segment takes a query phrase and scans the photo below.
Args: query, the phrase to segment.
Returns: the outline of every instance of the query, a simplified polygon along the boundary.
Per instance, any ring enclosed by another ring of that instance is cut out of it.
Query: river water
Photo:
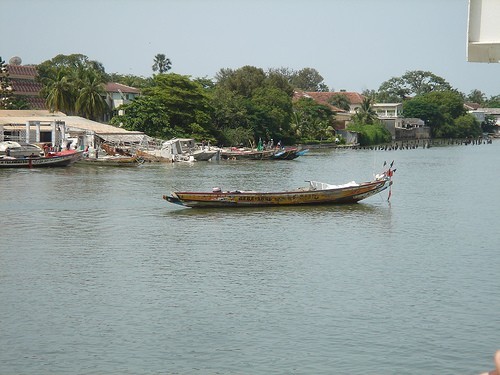
[[[66,168],[0,171],[0,374],[475,374],[493,368],[492,353],[500,347],[500,238],[498,234],[500,206],[500,142],[491,144],[390,151],[350,150],[318,150],[292,161],[228,161],[188,164],[154,164],[128,168],[76,165]],[[302,186],[310,179],[333,183],[367,180],[382,170],[382,162],[395,160],[396,169],[390,204],[386,192],[355,205],[335,206],[201,210],[186,209],[164,201],[161,196],[173,190],[210,190],[216,186],[226,189],[280,190]]]

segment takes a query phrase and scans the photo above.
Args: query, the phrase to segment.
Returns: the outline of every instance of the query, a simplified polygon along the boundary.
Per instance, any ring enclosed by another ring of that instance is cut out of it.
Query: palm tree
[[[171,69],[171,62],[169,58],[166,58],[165,54],[157,54],[154,59],[154,63],[152,67],[152,68],[154,72],[158,71],[161,74],[165,73],[169,70]]]
[[[373,124],[375,120],[377,117],[376,113],[373,109],[372,106],[372,102],[371,98],[365,97],[362,102],[360,108],[356,110],[356,114],[354,115],[355,119],[362,123],[367,124]]]
[[[46,105],[51,112],[59,111],[72,113],[74,109],[75,95],[74,87],[70,81],[69,76],[65,70],[61,69],[56,74],[56,75],[47,79],[47,83],[43,92],[46,100]]]
[[[98,120],[105,112],[107,108],[107,105],[104,98],[106,94],[104,89],[102,77],[93,70],[86,70],[83,77],[82,76],[78,97],[76,101],[76,111],[82,116],[92,120]]]

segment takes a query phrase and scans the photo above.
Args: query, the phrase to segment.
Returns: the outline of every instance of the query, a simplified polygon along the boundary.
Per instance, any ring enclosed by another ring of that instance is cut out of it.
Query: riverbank
[[[397,150],[425,148],[445,146],[456,146],[479,145],[493,144],[493,138],[479,138],[475,139],[426,139],[406,140],[396,141],[385,144],[367,146],[353,145],[340,145],[333,143],[328,143],[312,145],[299,145],[304,149],[342,149],[365,150],[385,150],[383,151]]]

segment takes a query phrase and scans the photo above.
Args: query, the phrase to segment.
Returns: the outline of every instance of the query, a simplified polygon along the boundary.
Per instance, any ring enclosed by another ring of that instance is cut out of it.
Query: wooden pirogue
[[[212,192],[172,192],[171,195],[164,195],[162,198],[172,203],[193,208],[234,207],[276,206],[283,205],[305,205],[338,204],[355,203],[386,190],[392,185],[392,178],[394,171],[391,165],[388,170],[375,176],[374,180],[358,184],[353,181],[343,185],[332,185],[315,181],[309,181],[309,186],[290,191],[272,192],[240,191],[223,191],[219,188],[214,188]]]
[[[65,167],[82,158],[82,151],[64,150],[63,151],[51,153],[47,156],[39,157],[39,156],[19,158],[7,157],[0,157],[0,168],[29,168],[52,167]]]

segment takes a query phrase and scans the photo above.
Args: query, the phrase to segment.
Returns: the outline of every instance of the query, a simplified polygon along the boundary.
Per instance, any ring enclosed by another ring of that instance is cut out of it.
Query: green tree
[[[331,138],[334,136],[333,122],[335,113],[328,106],[320,104],[310,98],[301,98],[293,103],[293,114],[291,120],[291,127],[297,138],[303,142],[309,142],[320,141]]]
[[[500,95],[495,95],[497,96],[491,96],[484,104],[485,107],[488,108],[500,108]]]
[[[144,90],[145,94],[159,97],[167,108],[170,121],[173,127],[181,134],[190,135],[190,126],[195,123],[204,126],[209,126],[210,122],[210,117],[209,98],[202,86],[198,83],[190,79],[190,77],[173,73],[157,75],[154,78],[154,86]]]
[[[464,114],[464,115],[457,117],[454,121],[453,133],[449,135],[455,138],[478,137],[482,134],[481,126],[479,122],[473,115],[469,114]]]
[[[124,75],[116,73],[111,73],[109,76],[109,81],[140,89],[152,86],[153,81],[151,77],[146,78],[141,76],[137,76],[129,74],[130,75]]]
[[[102,113],[103,100],[99,100],[95,95],[95,90],[99,90],[101,95],[104,95],[98,86],[108,81],[109,77],[105,72],[103,65],[99,62],[90,59],[86,56],[81,54],[65,55],[60,54],[50,60],[45,61],[37,67],[38,75],[37,79],[42,83],[43,87],[40,94],[45,98],[47,107],[52,111],[62,111],[69,114],[79,114],[85,117],[97,119],[97,115]],[[82,99],[78,99],[82,93]]]
[[[29,109],[31,108],[30,104],[26,99],[25,97],[17,95],[14,95],[11,107],[10,109],[19,110],[24,110]]]
[[[366,89],[362,91],[361,95],[365,97],[367,97],[371,99],[373,103],[382,102],[383,102],[378,99],[378,92],[375,90]]]
[[[210,108],[207,94],[200,84],[190,79],[190,77],[172,73],[154,75],[153,86],[145,89],[143,95],[124,107],[124,115],[114,117],[111,123],[122,124],[126,129],[143,131],[147,134],[161,138],[182,137],[203,137],[210,138],[213,132],[210,122]]]
[[[45,99],[48,109],[52,112],[60,111],[71,114],[75,113],[76,101],[76,87],[72,84],[71,75],[67,68],[61,68],[52,72],[51,71],[51,76],[44,76],[44,86],[41,92]]]
[[[53,58],[45,61],[38,65],[37,68],[38,75],[37,79],[43,84],[46,77],[53,77],[55,72],[61,69],[66,69],[67,72],[74,72],[80,70],[93,70],[103,77],[103,81],[109,81],[109,77],[106,73],[104,67],[99,61],[91,60],[86,56],[82,54],[75,54],[67,55],[59,54]]]
[[[431,102],[424,97],[418,97],[408,101],[403,102],[403,113],[405,117],[412,118],[418,118],[423,120],[426,125],[432,128],[436,128],[441,123],[444,121],[443,115],[440,112],[438,104]]]
[[[236,70],[230,69],[221,69],[216,75],[217,86],[226,89],[246,98],[250,98],[255,90],[263,86],[266,79],[266,75],[262,69],[251,66],[244,66]]]
[[[465,114],[466,112],[464,105],[464,101],[461,95],[456,91],[433,91],[425,95],[425,98],[430,102],[438,104],[440,112],[446,117],[453,119],[457,118]]]
[[[280,139],[285,142],[292,142],[293,138],[290,126],[290,120],[292,112],[291,100],[293,91],[286,78],[272,69],[266,74],[262,69],[251,66],[245,66],[238,69],[221,69],[216,76],[216,84],[210,95],[212,109],[212,122],[220,134],[222,143],[229,143],[234,145],[236,141],[242,141],[241,137],[246,137],[243,143],[254,142],[260,138],[267,139]]]
[[[377,116],[375,111],[373,110],[371,98],[364,97],[361,106],[356,110],[356,114],[353,116],[353,120],[357,123],[365,124],[369,125],[373,124],[377,120]]]
[[[360,134],[358,138],[360,145],[367,146],[379,144],[388,143],[392,141],[392,137],[389,131],[380,123],[369,125],[358,123],[352,123],[347,126],[347,130],[354,131]]]
[[[290,121],[292,110],[292,103],[289,96],[286,92],[275,87],[263,87],[256,90],[251,100],[251,111],[254,122],[252,126],[256,138],[262,137],[264,139],[278,139],[288,142],[290,137]]]
[[[106,95],[102,79],[104,79],[94,70],[87,70],[81,81],[76,104],[76,109],[77,113],[88,119],[97,120],[101,118],[108,108],[104,98]]]
[[[394,77],[382,83],[379,89],[379,94],[381,94],[381,98],[385,98],[391,101],[400,101],[405,99],[410,96],[416,96],[425,94],[434,91],[447,91],[452,90],[451,85],[444,79],[428,71],[416,70],[418,71],[407,71],[402,77]]]
[[[157,72],[157,70],[159,74],[162,74],[168,72],[171,68],[171,59],[167,58],[165,54],[156,54],[154,58],[154,62],[152,68],[153,72]]]
[[[333,95],[327,100],[329,104],[330,104],[338,108],[348,111],[350,110],[350,102],[346,95],[340,94],[341,93],[337,93]]]
[[[293,87],[304,91],[321,92],[328,92],[328,87],[324,82],[323,78],[317,70],[313,68],[304,68],[292,74],[290,82]]]
[[[0,56],[0,109],[13,109],[14,104],[14,100],[12,88],[11,83],[9,77],[8,67],[4,60]]]
[[[249,129],[249,114],[247,108],[247,99],[232,91],[223,88],[217,85],[210,99],[210,105],[213,110],[212,113],[212,121],[216,128],[224,132],[226,129],[237,128]]]
[[[223,140],[222,144],[226,144],[234,146],[247,144],[252,145],[252,142],[254,142],[254,134],[252,130],[248,128],[240,127],[234,128],[226,128],[222,131],[221,135],[223,136]]]
[[[464,101],[460,93],[453,91],[433,91],[415,98],[403,103],[403,112],[405,117],[413,117],[420,118],[425,121],[427,125],[431,127],[431,132],[434,137],[454,137],[458,134],[456,128],[455,119],[465,115]]]
[[[130,103],[119,107],[124,110],[124,115],[115,116],[111,119],[111,123],[132,131],[141,131],[151,136],[163,139],[167,139],[182,135],[170,126],[170,120],[168,114],[168,109],[159,96],[152,96],[142,95]]]
[[[474,89],[476,90],[472,90],[468,96],[467,95],[466,100],[473,103],[482,104],[486,101],[486,95],[482,92],[480,90]]]

